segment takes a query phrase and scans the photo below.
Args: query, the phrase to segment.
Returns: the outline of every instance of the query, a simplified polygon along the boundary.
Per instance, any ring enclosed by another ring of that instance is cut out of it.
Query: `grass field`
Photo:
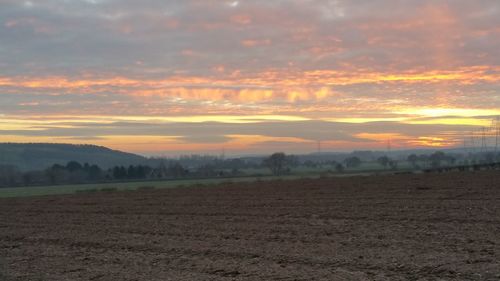
[[[37,196],[57,195],[92,192],[127,191],[142,189],[158,189],[180,187],[184,186],[205,185],[210,185],[233,182],[249,182],[262,180],[293,179],[301,178],[306,176],[300,175],[287,175],[285,176],[244,177],[232,178],[195,179],[176,180],[154,181],[129,182],[111,183],[89,184],[60,185],[52,186],[38,186],[24,187],[0,188],[0,198],[26,197]],[[313,178],[318,176],[310,175],[306,177]]]
[[[291,174],[276,176],[271,175],[268,169],[250,169],[242,171],[246,175],[241,177],[227,178],[195,179],[164,180],[162,181],[150,181],[116,182],[93,184],[77,184],[65,185],[0,188],[0,198],[26,197],[37,196],[58,195],[89,192],[124,191],[143,189],[156,189],[169,188],[198,185],[211,185],[229,182],[249,182],[261,180],[274,180],[278,179],[287,180],[291,180],[301,178],[317,178],[324,174],[340,176],[369,175],[375,173],[390,173],[390,171],[385,170],[379,165],[372,163],[364,163],[359,167],[349,169],[340,174],[333,172],[335,168],[326,165],[316,168],[301,167],[297,169],[293,169]]]

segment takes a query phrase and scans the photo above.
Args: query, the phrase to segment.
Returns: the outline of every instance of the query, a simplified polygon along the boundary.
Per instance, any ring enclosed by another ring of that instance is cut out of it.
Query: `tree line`
[[[56,164],[43,170],[23,171],[12,165],[0,165],[0,187],[35,186],[50,185],[73,184],[92,183],[118,181],[147,180],[164,179],[199,178],[230,176],[236,176],[240,172],[236,169],[226,171],[209,164],[200,166],[195,169],[189,169],[178,163],[173,162],[167,163],[161,163],[156,167],[145,165],[116,166],[108,169],[103,169],[97,165],[86,163],[82,164],[76,161],[70,161],[66,165]]]
[[[206,178],[248,176],[262,176],[261,168],[265,168],[272,174],[278,176],[295,172],[301,167],[317,170],[340,173],[359,170],[360,167],[369,170],[373,168],[373,163],[384,169],[391,170],[401,169],[402,163],[406,162],[405,168],[420,169],[447,167],[455,165],[471,165],[485,163],[500,162],[500,154],[468,155],[451,154],[438,151],[431,154],[411,154],[405,157],[392,158],[387,155],[372,158],[353,156],[357,155],[370,155],[366,153],[351,153],[342,158],[338,157],[334,159],[323,156],[316,159],[302,156],[288,155],[282,152],[274,153],[270,156],[258,158],[244,158],[226,159],[207,156],[188,156],[177,159],[153,159],[152,165],[124,165],[103,169],[99,165],[86,163],[82,164],[76,161],[69,161],[66,165],[55,164],[43,170],[23,171],[12,165],[0,165],[0,187],[50,185],[92,183],[119,181],[195,178]]]
[[[330,160],[316,161],[309,160],[302,162],[295,156],[282,153],[275,153],[263,160],[263,165],[268,167],[274,175],[281,175],[290,172],[291,168],[302,166],[310,168],[320,168],[324,166],[333,167],[336,172],[341,173],[347,170],[354,170],[359,168],[362,164],[374,162],[385,169],[394,171],[400,169],[400,164],[407,161],[414,170],[420,169],[450,167],[458,164],[467,166],[470,165],[500,162],[500,153],[489,153],[465,155],[448,154],[442,151],[437,151],[430,154],[411,154],[403,158],[399,157],[396,159],[386,155],[380,156],[374,160],[368,160],[355,156],[350,156],[346,157],[341,161]]]

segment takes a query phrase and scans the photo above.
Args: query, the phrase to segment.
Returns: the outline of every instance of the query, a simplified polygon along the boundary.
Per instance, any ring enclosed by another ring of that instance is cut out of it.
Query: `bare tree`
[[[408,162],[410,162],[413,167],[416,168],[419,166],[417,164],[418,160],[418,156],[416,154],[412,154],[407,157]]]
[[[287,157],[285,153],[279,152],[280,153],[275,153],[268,157],[268,158],[264,159],[263,164],[269,168],[275,176],[276,175],[281,175],[284,171],[286,167],[287,159]]]
[[[382,156],[377,159],[377,162],[385,168],[387,168],[387,167],[391,161],[392,160],[388,157],[386,156]]]
[[[360,166],[362,162],[359,158],[354,156],[355,157],[350,157],[345,159],[344,161],[345,165],[349,168],[355,168]]]
[[[338,173],[342,173],[344,170],[344,166],[342,164],[338,163],[339,164],[336,164],[335,168]]]

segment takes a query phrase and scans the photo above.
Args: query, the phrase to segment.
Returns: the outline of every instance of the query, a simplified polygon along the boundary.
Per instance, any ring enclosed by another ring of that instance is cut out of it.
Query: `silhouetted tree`
[[[410,162],[413,167],[416,168],[419,166],[417,164],[418,160],[418,156],[416,154],[412,154],[407,157],[407,161]]]
[[[45,174],[48,178],[50,184],[60,184],[69,182],[69,173],[65,166],[59,165],[60,164],[55,164],[50,167],[50,168],[46,169]]]
[[[151,170],[148,166],[146,166],[138,165],[136,168],[136,177],[139,179],[145,179]]]
[[[390,161],[391,161],[389,157],[386,156],[382,156],[377,159],[377,162],[385,168],[389,165]]]
[[[174,164],[173,164],[168,167],[168,173],[169,175],[174,177],[175,178],[179,178],[186,177],[189,173],[190,172],[181,165],[182,164],[176,163]]]
[[[315,162],[310,160],[308,160],[304,162],[303,165],[310,168],[315,168],[319,165]]]
[[[390,168],[393,170],[397,170],[398,166],[398,162],[394,160],[390,160],[389,163]]]
[[[358,157],[354,156],[355,157],[350,157],[345,159],[344,161],[345,165],[349,168],[355,168],[360,166],[362,162]]]
[[[437,168],[441,166],[442,160],[443,162],[446,158],[446,157],[445,153],[441,151],[437,151],[430,155],[429,159],[433,168]]]
[[[47,184],[48,182],[47,178],[44,172],[42,171],[28,171],[23,174],[23,178],[24,184],[25,186],[34,185],[40,185]]]
[[[83,168],[83,166],[79,163],[75,161],[71,161],[67,163],[66,168],[69,172],[73,172],[84,169]]]
[[[22,183],[22,174],[16,166],[10,165],[0,165],[0,187],[5,187],[21,185]]]
[[[342,164],[338,163],[337,165],[336,163],[335,169],[338,173],[342,173],[344,170],[344,166]]]
[[[127,178],[132,179],[136,179],[137,177],[136,171],[136,167],[132,165],[130,165],[127,170]]]
[[[430,157],[428,155],[422,154],[418,156],[418,160],[420,163],[424,163],[424,166],[428,166],[430,161]]]
[[[196,170],[196,174],[199,176],[203,177],[207,177],[216,176],[217,174],[216,170],[214,169],[213,165],[203,165]]]
[[[121,166],[117,166],[113,168],[113,178],[119,180],[128,178],[127,177],[127,169],[125,167]]]
[[[103,176],[102,171],[100,167],[96,165],[93,165],[88,168],[88,177],[90,181],[96,181],[102,179]]]
[[[445,159],[445,161],[446,161],[449,166],[450,164],[450,166],[455,164],[457,160],[454,156],[448,155],[447,155]]]
[[[491,163],[495,162],[495,158],[496,158],[494,153],[493,152],[489,152],[484,155],[485,162],[487,163]]]
[[[285,170],[287,161],[287,157],[285,153],[279,152],[280,153],[275,153],[268,157],[268,158],[264,159],[263,164],[270,169],[273,174],[276,175],[281,175]]]
[[[286,155],[286,157],[285,161],[286,161],[285,165],[291,167],[297,167],[299,164],[300,163],[298,157],[294,155]]]

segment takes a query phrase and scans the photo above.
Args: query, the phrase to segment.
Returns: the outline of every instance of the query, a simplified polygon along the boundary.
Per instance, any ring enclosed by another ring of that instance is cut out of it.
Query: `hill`
[[[92,145],[57,144],[41,143],[0,143],[0,165],[14,165],[23,170],[30,170],[43,169],[54,164],[64,164],[73,160],[82,163],[97,164],[103,168],[107,168],[118,165],[131,165],[144,164],[148,162],[147,158],[135,154],[114,150],[104,147]]]

